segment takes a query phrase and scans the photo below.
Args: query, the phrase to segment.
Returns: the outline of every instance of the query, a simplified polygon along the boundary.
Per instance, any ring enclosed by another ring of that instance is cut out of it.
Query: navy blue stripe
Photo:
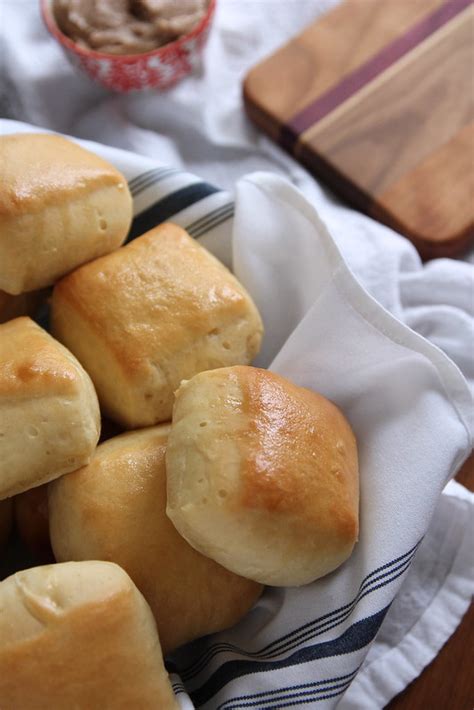
[[[129,189],[132,195],[134,195],[135,191],[140,190],[140,185],[145,183],[161,172],[161,169],[155,169],[150,171],[149,171],[138,178],[134,181],[130,181],[128,184]]]
[[[150,177],[131,190],[131,193],[134,198],[150,187],[159,183],[167,179],[172,176],[178,175],[181,171],[176,169],[168,168],[168,169],[161,171],[157,174]]]
[[[349,686],[353,680],[351,680],[341,686],[337,692],[324,695],[318,695],[310,697],[303,699],[291,701],[287,703],[283,703],[272,705],[270,710],[276,710],[280,708],[293,707],[297,705],[301,705],[306,704],[317,702],[334,697],[342,695]],[[228,710],[233,710],[233,708],[239,706],[229,706]]]
[[[372,581],[370,585],[360,593],[346,611],[332,617],[291,639],[291,642],[279,647],[274,648],[270,654],[265,654],[265,658],[271,658],[291,649],[300,643],[311,639],[324,633],[328,630],[342,623],[352,614],[359,601],[372,592],[390,583],[396,579],[407,570],[413,558],[410,558],[397,567],[392,569],[384,574]],[[390,576],[383,584],[374,586],[373,582]],[[397,574],[393,573],[399,570],[402,570]]]
[[[147,176],[155,172],[161,168],[152,168],[136,176],[128,182],[130,190],[132,186],[144,179]]]
[[[199,230],[192,232],[192,236],[197,239],[216,227],[220,225],[234,216],[234,208],[232,208],[215,219],[211,222],[207,224]]]
[[[285,652],[292,650],[296,647],[305,642],[310,641],[340,625],[351,615],[353,609],[351,609],[338,618],[329,619],[324,622],[323,626],[316,630],[307,631],[303,634],[293,643],[289,644],[283,649],[260,656],[256,654],[246,653],[240,654],[255,661],[262,660],[268,661],[281,655]],[[409,565],[411,560],[403,564],[403,569],[393,577],[379,585],[373,588],[368,589],[360,596],[359,601],[373,591],[382,587],[388,584],[405,572]],[[203,670],[202,668],[190,675],[181,674],[185,681],[189,681]],[[218,655],[218,650],[209,657],[204,665],[211,661],[214,656]]]
[[[408,562],[401,571],[396,575],[385,582],[382,583],[373,588],[368,589],[361,595],[360,600],[366,596],[372,592],[385,586],[404,574],[410,564]],[[311,640],[322,634],[327,632],[338,626],[350,616],[350,612],[343,620],[339,620],[326,626],[323,630],[306,639],[306,641]],[[268,655],[264,658],[271,658],[275,656]],[[295,647],[291,646],[290,650]],[[273,655],[281,655],[281,653]]]
[[[414,555],[421,541],[406,553],[389,563],[382,565],[365,577],[360,586],[358,592],[351,602],[316,619],[307,623],[295,630],[275,640],[256,652],[247,654],[252,657],[263,654],[267,651],[281,645],[282,642],[292,639],[306,629],[312,628],[319,625],[321,621],[328,619],[332,619],[346,609],[353,608],[354,604],[357,602],[362,591],[367,585],[370,579],[380,571],[394,565],[399,561],[410,556],[410,560]],[[213,645],[208,651],[207,655],[211,654],[215,649],[219,649],[231,651],[241,654],[245,654],[246,652],[230,644],[222,643]],[[199,660],[186,668],[184,672],[188,674],[197,665],[201,665],[202,661],[202,656]]]
[[[148,231],[159,224],[168,220],[172,217],[186,208],[207,197],[220,191],[215,187],[207,183],[199,182],[180,189],[164,197],[134,218],[127,240],[128,242]]]
[[[400,561],[410,557],[410,561],[416,552],[421,542],[421,540],[407,552],[391,561],[377,568],[366,576],[361,583],[358,592],[352,601],[347,604],[312,621],[308,622],[302,626],[280,638],[275,640],[253,654],[248,655],[262,654],[287,640],[291,640],[296,635],[308,628],[317,625],[322,621],[326,619],[331,619],[336,615],[352,606],[357,601],[362,590],[365,588],[372,578],[385,569],[391,568]],[[245,653],[244,651],[230,644],[216,644],[207,652],[209,653],[215,648],[222,646],[225,650],[235,651],[239,653]],[[184,670],[187,674],[194,666],[200,663],[201,659]]]
[[[175,695],[180,695],[178,694],[182,693],[186,694],[187,692],[185,688],[184,687],[182,688],[173,689],[173,691]]]
[[[203,227],[210,221],[212,221],[223,213],[229,210],[234,208],[234,202],[229,202],[213,210],[197,220],[189,224],[186,228],[188,232],[192,232]]]
[[[408,568],[412,558],[409,559],[397,567],[374,579],[369,586],[360,592],[352,603],[346,610],[330,617],[292,638],[290,642],[283,645],[273,648],[271,654],[265,654],[265,658],[271,658],[287,650],[289,650],[303,641],[306,641],[316,636],[326,632],[329,628],[333,628],[347,619],[353,611],[358,602],[373,591],[390,583],[400,575],[398,574],[392,574],[402,568],[402,573]],[[382,585],[373,586],[373,582],[390,576]]]
[[[247,703],[251,700],[258,699],[263,702],[268,702],[272,700],[278,700],[285,699],[287,693],[291,692],[295,694],[288,697],[295,697],[299,694],[294,691],[307,691],[313,693],[325,692],[339,686],[341,681],[347,682],[351,682],[361,666],[359,666],[353,671],[345,675],[324,680],[290,686],[273,690],[241,696],[234,697],[225,701],[219,705],[217,710],[229,710],[226,706],[230,703],[234,703],[234,707],[244,707],[247,705],[235,705],[235,703],[243,702]],[[279,695],[285,696],[281,698],[275,697]]]
[[[315,702],[320,701],[334,697],[340,696],[349,686],[351,682],[348,682],[339,690],[337,692],[303,700],[290,701],[289,703],[283,703],[273,706],[272,710],[276,710],[280,708],[293,707],[296,705],[301,705]]]
[[[360,585],[359,590],[356,596],[352,601],[336,610],[329,612],[315,620],[308,622],[294,631],[290,632],[284,636],[272,642],[259,651],[264,652],[274,647],[287,639],[291,639],[294,635],[309,627],[312,627],[324,620],[332,617],[351,606],[357,598],[364,587],[371,583],[372,578],[378,575],[379,572],[391,568],[401,561],[409,557],[412,558],[418,547],[421,542],[421,539],[419,542],[404,554],[387,563],[377,568],[366,576]]]
[[[284,660],[274,661],[229,661],[220,666],[208,680],[198,689],[190,693],[193,702],[198,706],[207,702],[226,685],[231,681],[248,674],[272,671],[314,661],[320,659],[351,653],[367,646],[374,638],[389,608],[389,606],[375,614],[355,623],[336,639],[300,649]]]
[[[283,653],[293,649],[303,643],[311,640],[335,628],[345,621],[351,614],[352,610],[344,615],[344,618],[335,620],[329,620],[325,622],[324,627],[319,630],[315,633],[307,632],[306,637],[301,639],[296,643],[291,645],[283,651],[280,651],[276,653],[266,654],[263,658],[267,660],[278,657]],[[409,561],[398,574],[376,587],[368,589],[361,595],[360,600],[368,594],[375,590],[387,585],[405,572],[409,565]]]
[[[175,174],[173,171],[170,171],[165,174],[158,177],[151,178],[140,186],[131,192],[132,197],[134,199],[147,189],[153,186],[158,184],[169,177]]]
[[[164,171],[174,169],[169,166],[163,166],[148,170],[140,174],[128,182],[130,191],[133,192],[138,186]]]
[[[421,542],[421,540],[405,554],[379,567],[364,578],[356,595],[351,602],[318,618],[279,638],[255,652],[249,653],[233,645],[224,643],[215,644],[195,662],[181,672],[182,677],[187,680],[199,674],[215,655],[223,651],[233,652],[252,658],[264,657],[269,658],[279,655],[286,650],[290,650],[302,640],[306,640],[325,632],[343,622],[352,612],[359,601],[365,596],[398,578],[406,569],[411,562]],[[402,567],[402,572],[388,579],[381,585],[372,586],[374,582],[378,581],[391,575]],[[328,629],[327,624],[330,624],[338,618],[337,624],[332,624]],[[383,574],[378,576],[378,572],[390,568]],[[315,632],[323,626],[325,627],[319,634]],[[405,560],[399,565],[394,567],[400,560]],[[266,655],[271,650],[273,655]],[[277,653],[273,653],[277,649]]]
[[[304,703],[308,702],[312,700],[317,700],[317,696],[327,692],[339,689],[346,689],[351,681],[347,681],[328,687],[324,687],[317,690],[310,690],[292,694],[288,694],[266,700],[259,700],[255,702],[245,702],[228,706],[227,710],[232,710],[240,708],[254,707],[258,706],[260,708],[268,707],[268,703],[271,702],[272,704],[269,709],[270,710],[277,707],[284,707],[302,703],[301,699],[304,698]],[[276,703],[280,701],[288,701],[292,699],[292,702],[278,705]],[[339,690],[339,692],[343,692],[343,690]]]

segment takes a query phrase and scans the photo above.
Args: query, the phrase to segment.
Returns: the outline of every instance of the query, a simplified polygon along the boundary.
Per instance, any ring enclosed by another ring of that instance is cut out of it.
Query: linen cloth
[[[370,429],[370,446],[362,436],[384,478],[362,472],[361,540],[355,556],[340,571],[304,590],[269,590],[248,618],[231,632],[194,644],[173,660],[180,675],[173,676],[182,707],[291,707],[299,705],[351,708],[381,708],[421,672],[459,623],[473,590],[472,545],[473,496],[452,482],[440,497],[442,485],[452,475],[470,446],[465,428],[449,401],[456,402],[464,422],[472,411],[460,376],[448,376],[447,392],[438,379],[455,370],[442,359],[427,365],[436,350],[418,353],[406,331],[360,290],[337,255],[333,239],[356,278],[385,309],[445,351],[474,385],[473,274],[469,263],[438,259],[424,266],[407,240],[338,203],[299,166],[256,132],[245,120],[241,110],[239,82],[247,68],[334,3],[305,0],[253,2],[221,0],[201,71],[167,93],[116,97],[96,87],[69,67],[42,27],[35,0],[0,0],[0,114],[27,119],[35,124],[134,150],[153,160],[99,146],[91,146],[126,172],[135,196],[135,234],[164,219],[174,218],[236,271],[257,300],[267,322],[267,336],[260,362],[304,384],[317,387],[345,408],[358,434],[367,417],[394,436],[401,418],[408,428],[398,435],[391,486],[386,490],[387,450]],[[260,168],[285,176],[304,193],[310,206],[290,186],[268,176],[250,176],[238,184],[235,220],[232,195],[177,169],[182,166],[229,190],[239,177]],[[346,315],[368,307],[370,326],[361,317],[360,332],[345,328]],[[398,524],[375,539],[366,525],[391,521]],[[383,356],[378,340],[387,326],[386,340],[403,335],[396,355],[384,339]],[[7,132],[28,128],[5,120],[0,129]],[[235,663],[257,663],[237,677]],[[375,350],[364,328],[377,335]],[[431,517],[431,524],[420,545],[415,549]],[[394,400],[384,390],[391,382]],[[385,617],[371,646],[369,641]],[[343,346],[352,341],[356,352]],[[329,238],[319,215],[330,229]]]
[[[302,704],[344,708],[381,707],[422,669],[459,622],[473,591],[472,549],[473,497],[459,486],[439,495],[472,447],[472,398],[466,379],[444,353],[391,315],[357,281],[316,209],[287,181],[267,173],[254,173],[237,182],[235,206],[231,195],[189,174],[116,149],[83,142],[125,172],[135,201],[131,239],[163,220],[173,219],[230,266],[250,291],[262,315],[267,330],[257,363],[326,395],[340,406],[352,423],[359,445],[361,481],[360,539],[350,560],[334,573],[300,589],[268,589],[249,615],[233,629],[198,641],[175,654],[172,660],[173,686],[183,708],[293,707]],[[29,125],[0,119],[0,133],[33,130]],[[403,239],[413,260],[412,279],[416,271],[416,257]]]

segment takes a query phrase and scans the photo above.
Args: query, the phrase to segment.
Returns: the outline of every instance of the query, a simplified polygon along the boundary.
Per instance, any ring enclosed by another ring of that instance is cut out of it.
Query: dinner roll
[[[106,562],[93,561],[36,567],[14,574],[0,584],[0,704],[3,710],[162,710],[173,710],[178,708],[163,661],[154,619],[147,604],[125,572],[116,565]]]
[[[42,563],[48,563],[54,561],[50,543],[48,509],[48,498],[47,485],[43,485],[30,489],[14,497],[13,501],[15,525],[20,538],[28,550]]]
[[[100,429],[100,416],[97,398],[90,378],[72,354],[29,318],[22,317],[0,325],[0,500],[39,485],[88,463],[97,443]]]
[[[182,384],[177,393],[166,459],[167,477],[168,515],[178,530],[193,547],[238,574],[265,584],[280,586],[299,586],[310,582],[332,571],[349,557],[358,536],[358,472],[356,442],[350,426],[336,406],[320,395],[300,387],[273,373],[252,367],[232,367],[202,373]]]
[[[125,178],[110,164],[71,141],[57,135],[39,134],[15,134],[0,136],[0,288],[10,294],[17,294],[48,286],[79,265],[111,251],[122,244],[128,232],[132,216],[132,201]]]
[[[92,377],[103,411],[129,429],[170,420],[175,390],[183,378],[188,378],[200,371],[235,364],[248,364],[259,350],[262,334],[262,324],[256,308],[246,291],[225,267],[178,226],[164,223],[118,251],[84,266],[63,279],[55,287],[52,302],[52,326],[54,335],[75,354]]]
[[[118,563],[127,571],[150,605],[156,620],[164,654],[193,639],[232,626],[250,609],[262,590],[260,585],[237,576],[194,550],[177,532],[166,516],[166,479],[164,459],[169,424],[121,435],[99,446],[90,465],[49,484],[49,499],[51,540],[57,560],[107,559]]]
[[[0,500],[0,553],[3,548],[8,540],[11,530],[13,514],[12,513],[12,502],[9,498],[4,500]]]

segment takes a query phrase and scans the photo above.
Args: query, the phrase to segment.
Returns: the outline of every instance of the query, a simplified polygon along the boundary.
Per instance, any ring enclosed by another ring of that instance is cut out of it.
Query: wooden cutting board
[[[355,206],[410,238],[424,258],[457,255],[474,242],[474,16],[472,0],[346,0],[250,72],[244,83],[244,98],[247,112],[258,126],[337,192]]]

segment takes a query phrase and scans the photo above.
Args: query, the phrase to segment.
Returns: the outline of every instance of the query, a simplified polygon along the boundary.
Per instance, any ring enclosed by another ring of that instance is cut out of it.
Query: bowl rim
[[[201,34],[209,22],[215,10],[217,0],[209,0],[208,8],[205,15],[195,27],[189,32],[168,43],[147,52],[140,52],[132,54],[112,54],[81,47],[59,29],[56,20],[52,6],[53,0],[40,0],[40,7],[42,16],[48,30],[58,42],[69,49],[73,52],[86,58],[91,58],[130,63],[138,61],[145,58],[160,56],[175,53],[181,49],[183,45]]]

